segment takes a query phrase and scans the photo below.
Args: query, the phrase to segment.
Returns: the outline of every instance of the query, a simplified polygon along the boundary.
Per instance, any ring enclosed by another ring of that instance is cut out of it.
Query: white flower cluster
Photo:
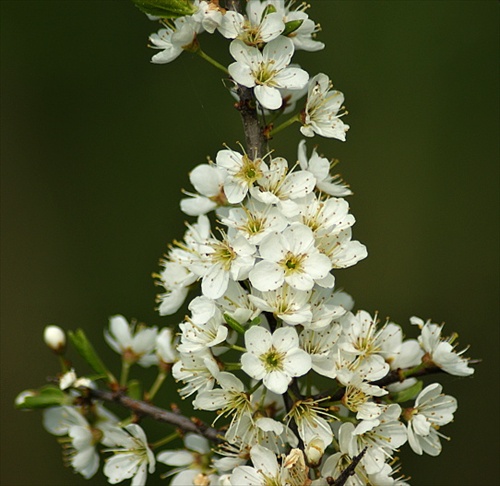
[[[218,1],[194,0],[192,6],[194,13],[163,24],[164,28],[150,36],[151,47],[161,51],[152,57],[152,62],[161,64],[173,61],[185,50],[195,52],[200,51],[198,36],[204,32],[213,33],[218,32],[225,38],[231,40],[229,50],[234,62],[228,66],[228,72],[235,83],[248,88],[252,88],[257,101],[265,110],[282,110],[287,112],[294,107],[297,100],[308,94],[306,105],[300,116],[302,134],[310,138],[315,134],[344,141],[349,126],[342,121],[344,96],[341,92],[332,89],[332,84],[327,75],[320,73],[311,79],[307,72],[291,62],[295,50],[302,50],[311,52],[323,49],[325,45],[315,38],[320,27],[306,14],[307,5],[303,3],[294,9],[294,1],[276,0],[247,0],[246,5],[246,15],[220,7]]]
[[[347,184],[331,170],[334,164],[314,150],[309,156],[303,139],[291,164],[271,151],[262,156],[256,148],[220,149],[214,160],[194,167],[189,177],[194,190],[181,200],[181,211],[197,220],[188,224],[183,239],[170,247],[155,278],[162,291],[157,297],[160,316],[172,315],[182,307],[190,290],[199,284],[200,294],[188,303],[188,314],[175,330],[129,323],[123,316],[112,316],[104,339],[123,360],[120,383],[112,376],[108,381],[117,397],[131,386],[127,376],[131,366],[158,367],[158,378],[145,398],[150,402],[169,372],[180,385],[179,396],[189,399],[195,409],[217,414],[212,426],[218,426],[215,449],[204,436],[183,432],[184,449],[155,451],[172,438],[149,444],[144,430],[136,422],[144,410],[124,422],[78,391],[95,389],[89,378],[80,378],[64,363],[65,333],[53,325],[45,331],[45,342],[63,361],[64,374],[59,377],[59,388],[51,389],[37,402],[37,392],[25,391],[15,400],[18,407],[57,402],[61,405],[45,409],[44,427],[66,445],[68,463],[87,479],[95,475],[99,464],[98,447],[113,455],[107,457],[103,472],[112,485],[130,478],[134,486],[144,485],[158,462],[170,466],[171,486],[326,486],[345,474],[345,485],[401,486],[407,484],[395,463],[395,454],[406,442],[416,454],[438,455],[441,450],[441,427],[452,421],[458,402],[434,382],[424,388],[420,376],[439,371],[463,377],[475,372],[450,338],[442,338],[442,326],[412,316],[410,321],[421,331],[417,339],[405,339],[401,326],[387,320],[384,324],[364,310],[353,312],[354,300],[334,285],[337,270],[353,266],[368,255],[365,246],[351,237],[354,220],[345,197],[352,194]],[[247,0],[245,14],[222,8],[216,0],[164,0],[176,8],[188,8],[193,13],[162,22],[165,27],[149,38],[154,48],[161,50],[151,59],[155,63],[170,63],[185,50],[200,53],[198,34],[218,32],[230,42],[229,51],[234,60],[225,70],[242,92],[248,89],[264,113],[284,114],[307,91],[305,108],[292,121],[302,122],[301,133],[308,138],[316,134],[344,141],[348,126],[341,121],[344,96],[333,88],[327,75],[320,73],[311,79],[306,71],[291,63],[295,50],[318,51],[325,46],[314,38],[319,28],[308,16],[303,5],[294,10],[292,0]],[[80,336],[73,336],[89,363],[104,376],[110,374]]]

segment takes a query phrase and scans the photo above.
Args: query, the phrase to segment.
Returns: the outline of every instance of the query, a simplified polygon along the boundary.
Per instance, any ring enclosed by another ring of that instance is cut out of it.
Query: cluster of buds
[[[175,327],[150,327],[113,316],[104,339],[122,359],[122,374],[117,380],[99,357],[82,331],[70,334],[71,341],[98,375],[79,378],[64,357],[67,342],[63,330],[51,325],[45,330],[45,342],[61,359],[63,370],[57,385],[21,393],[16,402],[19,408],[44,408],[44,426],[50,433],[61,436],[69,465],[88,479],[99,469],[99,451],[107,454],[103,472],[112,484],[131,478],[133,485],[144,485],[159,463],[169,466],[172,486],[249,486],[406,485],[394,455],[406,443],[417,454],[439,455],[441,448],[441,427],[452,421],[458,403],[436,383],[424,385],[423,377],[433,374],[471,375],[474,371],[453,340],[442,336],[442,326],[414,317],[409,320],[420,332],[416,339],[406,339],[400,325],[355,308],[352,296],[336,288],[335,274],[367,257],[366,247],[351,236],[355,221],[346,199],[352,191],[339,175],[331,172],[334,164],[315,149],[308,153],[305,140],[300,140],[291,163],[268,148],[274,134],[298,121],[305,137],[318,135],[344,141],[349,127],[342,120],[344,98],[323,72],[312,77],[292,61],[295,50],[316,51],[325,47],[316,37],[319,27],[308,15],[305,6],[282,0],[248,0],[244,11],[232,0],[223,7],[215,0],[132,0],[152,19],[163,23],[159,32],[150,36],[151,46],[159,51],[151,61],[160,64],[172,62],[184,51],[194,52],[224,72],[243,117],[247,147],[221,149],[212,161],[196,166],[189,174],[193,188],[180,203],[182,212],[196,219],[188,223],[184,237],[169,248],[154,276],[162,290],[156,299],[160,316],[174,315],[183,305],[193,287],[201,292],[188,303],[189,314]],[[169,374],[180,384],[179,394],[197,410],[215,413],[212,426],[150,405]],[[201,33],[220,34],[229,41],[229,50],[234,62],[225,67],[201,50]],[[146,415],[175,426],[175,433],[151,445],[139,421]],[[129,375],[134,365],[157,369],[157,378],[146,393]],[[129,419],[120,419],[105,408],[102,401],[115,401],[132,411]],[[303,96],[305,100],[294,115],[275,128],[264,121],[271,115],[274,120],[295,110]],[[185,443],[181,449],[163,449],[166,443],[181,437]],[[99,380],[105,381],[112,391],[98,389]]]

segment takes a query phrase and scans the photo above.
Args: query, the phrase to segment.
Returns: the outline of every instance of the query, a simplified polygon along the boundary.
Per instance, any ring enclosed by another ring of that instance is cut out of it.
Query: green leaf
[[[15,404],[17,409],[38,409],[51,407],[61,405],[67,402],[67,396],[63,391],[56,387],[48,385],[37,390],[33,391],[33,394],[25,397],[23,402]]]
[[[410,387],[398,392],[391,393],[390,397],[393,401],[397,403],[402,403],[414,399],[421,391],[423,386],[423,382],[419,380],[415,384]]]
[[[132,0],[133,3],[144,13],[165,19],[175,19],[182,16],[191,15],[196,12],[196,9],[189,0]]]
[[[72,343],[79,353],[98,374],[106,375],[110,381],[116,382],[116,380],[112,374],[108,370],[98,355],[82,329],[79,329],[75,332],[69,331],[69,336]]]
[[[224,314],[224,318],[226,322],[232,329],[236,331],[240,334],[244,334],[245,332],[245,328],[233,318],[229,315],[228,314]]]

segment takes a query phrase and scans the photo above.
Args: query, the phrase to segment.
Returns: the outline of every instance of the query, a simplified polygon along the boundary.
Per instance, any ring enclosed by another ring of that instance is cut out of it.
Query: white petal
[[[261,291],[268,291],[275,290],[283,284],[284,280],[284,271],[278,264],[264,260],[256,264],[249,274],[249,278],[252,285],[257,289]]]
[[[258,85],[254,87],[254,92],[257,99],[262,106],[270,110],[276,110],[280,108],[282,104],[282,98],[280,93],[278,89],[267,85]],[[238,82],[239,82],[234,76],[232,77]],[[252,87],[248,85],[244,86]]]

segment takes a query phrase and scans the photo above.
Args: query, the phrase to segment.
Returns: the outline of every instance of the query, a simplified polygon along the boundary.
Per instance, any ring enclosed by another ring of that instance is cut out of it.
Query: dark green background
[[[52,322],[68,328],[84,327],[102,351],[106,349],[100,337],[109,315],[120,313],[156,325],[175,324],[179,318],[159,318],[154,311],[155,288],[150,276],[168,242],[183,235],[183,217],[178,208],[181,187],[188,187],[188,171],[221,148],[223,141],[233,146],[242,136],[239,120],[217,70],[186,52],[174,64],[152,65],[146,37],[158,27],[126,1],[12,1],[1,1],[2,26],[2,378],[1,485],[12,486],[89,484],[62,466],[58,442],[42,430],[40,414],[15,412],[11,403],[19,390],[42,385],[58,365],[40,340],[44,326]],[[324,29],[320,37],[328,47],[319,53],[298,53],[296,59],[309,73],[326,72],[345,94],[351,127],[347,143],[317,138],[321,153],[342,159],[340,170],[355,192],[350,204],[357,219],[353,234],[368,246],[369,258],[355,267],[337,273],[338,282],[355,297],[357,307],[379,312],[408,327],[411,314],[447,323],[446,331],[459,331],[462,346],[471,345],[468,355],[483,359],[472,379],[444,377],[444,390],[460,400],[455,422],[442,430],[452,438],[438,459],[402,452],[404,470],[413,485],[495,485],[498,479],[498,153],[498,7],[495,1],[312,1],[311,15]],[[274,143],[278,154],[294,160],[299,136],[296,125]],[[228,63],[227,43],[205,34],[207,52]],[[172,387],[162,395],[165,402],[176,399]],[[104,484],[103,476],[97,476],[90,484]]]

